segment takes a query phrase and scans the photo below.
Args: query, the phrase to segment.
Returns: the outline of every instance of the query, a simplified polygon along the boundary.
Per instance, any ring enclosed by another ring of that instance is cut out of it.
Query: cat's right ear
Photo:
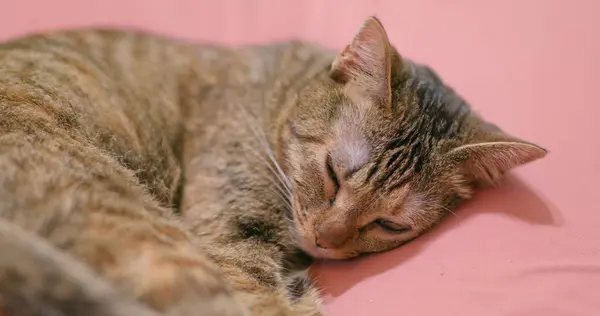
[[[380,21],[375,17],[370,17],[364,23],[350,44],[336,57],[332,63],[330,73],[331,78],[337,82],[348,85],[348,87],[356,91],[363,97],[365,97],[384,106],[389,106],[391,98],[391,84],[392,56],[393,50],[391,46],[386,32]]]
[[[506,172],[515,167],[540,159],[546,155],[547,151],[543,148],[535,144],[516,138],[501,131],[497,130],[496,132],[490,132],[482,133],[473,139],[468,143],[453,149],[448,153],[448,157],[458,164],[462,174],[470,181],[480,186],[486,186],[495,184]]]

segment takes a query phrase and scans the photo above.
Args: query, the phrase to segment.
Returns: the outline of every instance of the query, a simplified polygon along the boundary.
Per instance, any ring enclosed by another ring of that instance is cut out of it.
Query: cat
[[[314,44],[294,41],[234,48],[211,44],[197,44],[139,31],[99,29],[64,30],[31,35],[0,44],[0,283],[0,307],[8,315],[322,315],[317,291],[306,278],[306,269],[314,259],[344,259],[395,248],[426,232],[481,186],[494,184],[511,168],[545,157],[546,149],[510,135],[479,117],[432,69],[403,58],[390,43],[384,27],[376,17],[369,17],[346,47],[339,53]]]

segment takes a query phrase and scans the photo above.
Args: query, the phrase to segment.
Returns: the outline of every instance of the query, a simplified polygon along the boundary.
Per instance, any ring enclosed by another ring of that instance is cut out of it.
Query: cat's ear
[[[470,181],[481,186],[493,185],[507,172],[513,168],[536,160],[542,158],[547,154],[546,150],[532,143],[524,141],[506,134],[500,131],[493,133],[485,133],[478,136],[469,143],[450,150],[448,154],[453,161],[457,162],[461,173]]]
[[[392,59],[393,48],[390,45],[386,31],[380,21],[375,17],[370,17],[364,23],[352,41],[332,62],[330,74],[331,78],[340,83],[346,84],[356,89],[364,96],[380,103],[385,106],[389,105],[391,96],[391,81]]]

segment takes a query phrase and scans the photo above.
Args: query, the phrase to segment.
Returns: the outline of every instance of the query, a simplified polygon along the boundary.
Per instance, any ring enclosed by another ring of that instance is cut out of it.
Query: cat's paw
[[[261,316],[322,316],[320,293],[312,286],[310,280],[303,278],[290,278],[290,283],[286,282],[284,277],[280,287],[276,288],[267,288],[259,286],[249,286],[241,290],[235,290],[236,294],[242,303],[250,309],[252,315]]]
[[[309,277],[307,269],[291,276],[290,283],[287,287],[288,293],[292,298],[293,303],[292,306],[292,315],[303,316],[319,316],[324,315],[321,308],[322,304],[322,301],[320,293],[314,286],[312,281]]]
[[[251,293],[250,292],[238,293],[238,296],[243,304],[249,307],[251,315],[260,316],[322,316],[323,314],[320,307],[320,299],[316,296],[307,293],[293,301],[283,293],[270,291]]]

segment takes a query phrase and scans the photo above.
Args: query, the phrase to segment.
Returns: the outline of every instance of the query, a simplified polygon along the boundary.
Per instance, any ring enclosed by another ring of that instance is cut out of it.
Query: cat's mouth
[[[350,254],[345,248],[324,248],[318,245],[316,235],[314,228],[315,226],[309,216],[305,215],[305,216],[299,215],[294,208],[298,200],[293,199],[289,218],[291,219],[290,223],[291,223],[290,227],[297,246],[310,256],[316,259],[347,259],[356,256],[356,252],[351,251]],[[301,220],[297,217],[302,216]]]
[[[341,260],[349,259],[355,257],[360,253],[356,252],[349,253],[343,250],[339,249],[324,249],[319,247],[313,242],[308,242],[304,243],[300,243],[299,246],[302,250],[312,257],[316,259]]]
[[[291,228],[297,244],[297,246],[312,257],[318,259],[328,258],[326,250],[319,247],[316,242],[315,236],[306,230],[298,219],[296,212],[292,211],[291,214],[292,223]]]
[[[338,260],[347,259],[356,256],[356,253],[350,254],[343,249],[329,248],[329,249],[320,247],[317,243],[314,234],[309,233],[305,234],[301,232],[302,228],[300,227],[294,227],[295,232],[294,233],[296,237],[297,242],[297,246],[310,256],[316,259],[325,259]]]
[[[299,247],[308,254],[314,258],[321,259],[329,258],[328,257],[325,253],[324,249],[318,247],[314,241],[308,241],[307,238],[302,238],[301,236],[301,240],[299,244]]]

